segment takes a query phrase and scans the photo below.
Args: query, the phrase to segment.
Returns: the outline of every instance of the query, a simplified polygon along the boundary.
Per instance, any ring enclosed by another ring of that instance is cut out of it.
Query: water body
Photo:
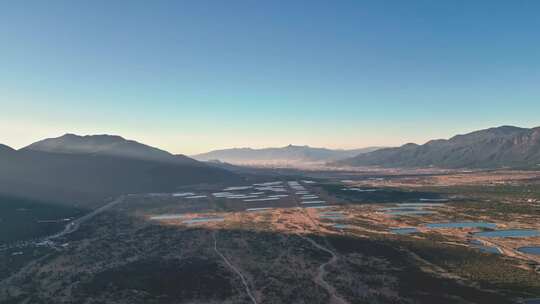
[[[179,197],[192,196],[196,195],[195,193],[191,192],[185,192],[183,193],[173,193],[172,196],[175,197]]]
[[[341,224],[334,224],[333,227],[335,228],[342,229],[346,229],[351,227],[349,225]]]
[[[535,246],[537,247],[521,247],[517,249],[518,251],[526,254],[539,255],[540,255],[540,246]]]
[[[366,192],[375,192],[380,190],[376,189],[365,189],[353,187],[351,188],[344,188],[341,190],[345,191],[349,191]]]
[[[341,211],[325,211],[327,212],[322,212],[319,214],[324,215],[340,215],[344,213]]]
[[[263,208],[250,208],[246,209],[246,211],[250,212],[254,212],[263,211],[274,209],[272,208],[265,207]]]
[[[247,199],[256,198],[259,196],[257,195],[237,195],[233,196],[229,196],[224,198],[233,199]]]
[[[280,185],[284,182],[278,181],[276,182],[270,182],[262,183],[252,184],[255,186],[275,186]]]
[[[475,248],[483,252],[488,253],[496,254],[500,254],[502,253],[500,249],[497,247],[488,246],[480,245],[476,245],[472,247]]]
[[[210,218],[195,218],[188,220],[182,222],[185,224],[203,223],[208,222],[219,222],[224,221],[224,218],[218,217],[212,217]]]
[[[400,203],[395,205],[403,207],[441,207],[446,205],[442,203]]]
[[[224,189],[224,191],[228,191],[245,190],[250,189],[253,187],[251,186],[239,186],[237,187],[229,187]]]
[[[540,231],[535,230],[521,229],[513,229],[511,230],[503,230],[484,232],[479,232],[474,234],[475,236],[480,237],[485,237],[489,238],[494,237],[535,237],[540,236]]]
[[[420,198],[419,200],[422,202],[446,202],[450,200],[448,199],[441,199],[425,198]]]
[[[305,201],[301,202],[301,204],[322,204],[327,202],[324,201]]]
[[[472,240],[468,243],[472,246],[471,247],[479,250],[486,253],[501,254],[502,254],[502,252],[499,247],[489,246],[484,245],[481,241],[477,240]]]
[[[236,195],[234,193],[228,192],[215,192],[217,193],[212,193],[213,196],[218,197],[227,197],[232,195]]]
[[[418,211],[423,210],[423,207],[391,207],[389,208],[382,208],[379,210],[384,211]]]
[[[536,299],[529,299],[524,301],[524,304],[540,304],[540,298]]]
[[[277,197],[268,197],[266,198],[250,199],[246,199],[242,201],[246,202],[250,202],[267,201],[273,201],[281,199]]]
[[[389,215],[393,215],[391,216],[398,215],[424,215],[433,214],[436,212],[432,211],[425,211],[421,210],[415,211],[410,210],[412,211],[400,211],[386,212],[383,214]]]
[[[254,189],[258,191],[264,191],[281,192],[285,192],[287,191],[283,188],[277,187],[258,187]]]
[[[410,234],[419,232],[417,228],[394,228],[396,229],[391,229],[390,232],[397,234],[402,234],[402,235],[406,234]]]
[[[451,222],[447,223],[434,223],[426,224],[426,227],[434,229],[441,228],[487,228],[492,229],[496,228],[496,224],[494,223],[482,222]]]
[[[164,214],[162,215],[158,215],[150,217],[151,220],[163,220],[178,219],[185,218],[185,215],[181,214]]]
[[[321,216],[320,217],[320,218],[334,220],[342,220],[346,218],[342,215],[323,215]]]

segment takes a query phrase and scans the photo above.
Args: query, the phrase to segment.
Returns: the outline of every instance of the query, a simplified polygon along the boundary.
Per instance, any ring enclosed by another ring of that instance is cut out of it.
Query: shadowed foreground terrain
[[[212,234],[216,234],[219,248],[245,276],[259,303],[328,303],[329,293],[317,286],[313,279],[317,274],[319,266],[331,259],[329,254],[315,247],[303,237],[309,237],[336,253],[339,258],[337,263],[328,267],[327,281],[334,286],[339,294],[350,303],[512,303],[507,296],[470,286],[465,283],[422,269],[428,266],[418,262],[399,241],[370,239],[351,236],[308,236],[237,229],[215,231],[211,229],[160,225],[112,211],[96,217],[94,221],[69,236],[70,245],[61,251],[53,251],[25,267],[21,271],[0,283],[0,303],[251,303],[239,278],[213,250]]]

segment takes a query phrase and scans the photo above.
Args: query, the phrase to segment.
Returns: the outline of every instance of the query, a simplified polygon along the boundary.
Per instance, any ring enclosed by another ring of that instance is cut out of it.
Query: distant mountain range
[[[162,150],[117,136],[104,135],[84,136],[68,134],[57,138],[44,139],[17,151],[0,143],[0,193],[41,199],[71,202],[89,202],[105,197],[128,193],[139,193],[173,191],[184,185],[203,183],[215,183],[241,181],[241,176],[226,169],[234,166],[203,163],[183,155],[175,155]],[[295,164],[326,163],[339,166],[420,167],[458,168],[540,168],[540,127],[532,129],[504,126],[455,136],[447,140],[433,140],[423,145],[409,144],[396,148],[371,148],[352,150],[335,150],[292,145],[281,148],[253,149],[248,148],[220,150],[194,156],[200,161],[217,160],[233,164]]]
[[[214,183],[239,180],[239,176],[226,170],[210,166],[184,156],[173,155],[165,151],[117,136],[102,135],[92,136],[81,136],[67,134],[61,137],[48,139],[32,144],[20,150],[15,150],[0,144],[0,193],[49,200],[72,202],[91,201],[105,197],[128,193],[138,193],[172,191],[183,185],[202,183]]]
[[[192,156],[194,158],[201,161],[208,161],[217,160],[233,164],[254,165],[277,164],[302,164],[323,163],[347,158],[379,149],[379,147],[371,147],[362,149],[346,150],[335,150],[323,148],[317,148],[306,146],[289,145],[285,147],[256,149],[248,148],[237,148],[218,150]]]
[[[446,140],[441,139],[430,141],[423,145],[409,144],[396,148],[387,148],[332,163],[332,165],[345,166],[370,166],[393,167],[428,167],[451,168],[473,168],[529,167],[540,168],[540,127],[530,129],[510,126],[503,126],[473,132],[463,135],[458,135]]]
[[[119,136],[111,135],[98,135],[80,136],[72,134],[66,134],[60,137],[45,139],[32,144],[22,149],[24,150],[37,151],[42,152],[72,154],[120,157],[134,159],[156,161],[165,162],[180,163],[195,164],[196,161],[183,155],[174,155],[166,151],[156,148],[131,140],[127,140]]]

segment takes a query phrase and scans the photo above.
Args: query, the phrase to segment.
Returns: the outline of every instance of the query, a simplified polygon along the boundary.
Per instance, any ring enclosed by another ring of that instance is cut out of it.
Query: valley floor
[[[93,215],[91,220],[73,221],[77,227],[55,237],[53,246],[1,251],[3,264],[0,269],[0,303],[300,303],[518,303],[540,296],[540,256],[519,251],[523,247],[540,246],[540,183],[535,173],[491,172],[465,176],[435,175],[342,176],[333,172],[325,177],[278,176],[268,180],[225,188],[206,185],[176,192],[126,196]],[[527,231],[531,234],[508,237],[492,237],[478,232],[490,233],[504,230]],[[451,223],[448,227],[430,226]]]

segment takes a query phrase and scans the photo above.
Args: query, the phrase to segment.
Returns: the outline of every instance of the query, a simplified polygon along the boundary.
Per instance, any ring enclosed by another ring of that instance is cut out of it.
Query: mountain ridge
[[[6,145],[0,144],[0,152],[4,152],[8,153],[9,152],[15,152],[16,150]]]
[[[347,159],[331,163],[331,165],[346,166],[369,166],[392,167],[429,167],[452,168],[490,168],[513,167],[526,167],[535,166],[540,163],[540,127],[530,128],[522,128],[510,126],[497,127],[474,131],[469,133],[456,135],[448,139],[441,139],[431,140],[422,145],[410,143],[399,147],[382,149]]]
[[[210,166],[187,157],[181,158],[153,147],[138,143],[127,145],[143,152],[157,152],[149,156],[145,153],[129,153],[124,145],[121,150],[107,150],[103,153],[87,153],[93,149],[69,150],[75,146],[55,145],[59,142],[53,140],[51,146],[61,147],[50,152],[40,144],[17,150],[0,147],[0,193],[20,197],[35,198],[72,204],[87,204],[91,207],[104,198],[128,193],[172,192],[185,185],[205,183],[218,183],[242,180],[239,175],[224,169]],[[128,141],[120,137],[106,137],[104,141],[119,142]],[[82,137],[75,135],[78,141],[81,138],[88,140],[96,137]],[[68,141],[75,138],[70,135]],[[101,144],[104,138],[99,138]]]
[[[291,144],[283,147],[279,147],[261,148],[257,149],[248,147],[223,149],[215,150],[205,153],[194,155],[192,157],[198,160],[203,161],[217,160],[233,164],[260,163],[274,163],[279,162],[283,163],[287,162],[292,163],[312,163],[332,161],[341,159],[372,151],[381,147],[371,147],[360,149],[344,150],[346,149],[333,149],[295,145]]]
[[[77,154],[81,154],[124,157],[145,160],[151,160],[167,162],[180,162],[196,164],[193,160],[183,155],[174,155],[168,152],[133,140],[129,140],[117,135],[110,135],[106,134],[96,135],[85,135],[83,136],[67,133],[59,137],[48,138],[38,141],[21,149],[27,150],[54,153]]]

